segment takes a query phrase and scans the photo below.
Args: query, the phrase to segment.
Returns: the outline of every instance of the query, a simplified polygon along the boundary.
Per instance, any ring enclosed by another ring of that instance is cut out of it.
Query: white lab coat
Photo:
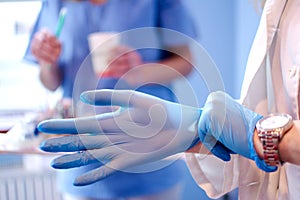
[[[300,167],[287,163],[280,167],[276,172],[270,173],[266,173],[258,169],[253,161],[242,157],[238,155],[233,155],[230,162],[224,162],[212,155],[206,156],[198,154],[191,154],[187,153],[186,157],[189,168],[195,180],[206,192],[211,198],[216,198],[238,187],[240,199],[259,200],[266,199],[270,200],[279,199],[300,199]],[[286,5],[287,0],[268,0],[265,5],[260,24],[249,56],[241,94],[241,100],[245,106],[261,114],[265,115],[272,112],[278,111],[276,103],[276,97],[273,91],[274,84],[279,84],[274,80],[272,84],[269,62],[269,53],[283,11]],[[285,106],[284,110],[290,113],[295,119],[299,119],[298,113],[299,73],[299,67],[294,67],[288,70],[293,75],[285,79],[280,87],[287,87],[286,93],[289,101]],[[283,76],[284,72],[276,75]]]

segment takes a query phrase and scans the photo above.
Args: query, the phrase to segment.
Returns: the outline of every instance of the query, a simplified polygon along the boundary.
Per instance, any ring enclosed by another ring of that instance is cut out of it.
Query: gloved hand
[[[256,124],[262,116],[248,109],[230,97],[230,96],[223,92],[214,92],[209,95],[206,102],[198,124],[198,129],[199,137],[203,144],[215,155],[225,161],[230,160],[230,153],[236,153],[245,157],[256,161],[257,166],[263,170],[268,172],[275,171],[278,167],[269,166],[262,160],[258,156],[254,148],[253,140],[253,136]]]
[[[122,170],[134,172],[133,167],[157,161],[180,152],[185,152],[198,137],[197,130],[197,122],[201,113],[201,109],[182,105],[157,98],[140,92],[125,90],[100,90],[95,92],[92,91],[83,93],[81,97],[83,102],[103,106],[112,105],[121,107],[117,111],[109,113],[97,115],[92,117],[52,120],[45,121],[39,124],[38,128],[42,132],[58,134],[79,134],[50,139],[45,141],[41,144],[41,149],[50,152],[74,152],[76,153],[64,155],[55,159],[51,165],[55,168],[64,168],[62,169],[77,167],[101,161],[105,165],[78,177],[73,184],[78,185],[85,185],[93,183],[108,176],[117,170]]]

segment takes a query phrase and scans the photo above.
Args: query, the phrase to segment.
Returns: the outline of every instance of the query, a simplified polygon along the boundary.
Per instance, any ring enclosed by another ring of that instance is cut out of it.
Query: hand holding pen
[[[51,31],[45,29],[41,30],[36,33],[35,34],[32,40],[31,46],[31,50],[33,54],[41,65],[44,66],[46,65],[49,69],[53,64],[57,63],[57,61],[60,55],[62,48],[60,41],[58,39],[60,35],[63,28],[64,23],[66,14],[66,8],[63,7],[60,12],[57,23],[56,29],[54,34],[50,32]]]

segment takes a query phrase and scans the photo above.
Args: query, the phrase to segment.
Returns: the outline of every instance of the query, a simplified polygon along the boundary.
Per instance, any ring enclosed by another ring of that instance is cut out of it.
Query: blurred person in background
[[[133,88],[139,91],[171,101],[177,101],[170,86],[174,79],[187,75],[192,70],[192,66],[185,58],[189,59],[191,55],[188,45],[188,41],[165,37],[160,31],[154,29],[154,34],[149,33],[130,36],[126,44],[115,48],[111,53],[111,63],[102,74],[95,74],[89,57],[90,51],[87,37],[92,33],[99,32],[122,32],[134,29],[151,27],[170,29],[184,34],[188,37],[195,38],[196,34],[193,21],[186,11],[180,0],[97,0],[83,1],[61,0],[44,0],[39,15],[35,24],[25,58],[36,61],[40,66],[40,78],[45,87],[53,91],[60,87],[63,89],[62,108],[71,106],[70,98],[77,99],[76,95],[87,89],[94,89],[95,85],[98,89],[105,88],[116,88],[117,83],[121,80],[123,89]],[[187,170],[185,162],[180,158],[164,168],[152,172],[142,173],[134,173],[118,172],[112,176],[88,186],[79,187],[73,186],[74,179],[79,175],[94,168],[98,168],[100,164],[57,172],[57,182],[65,199],[150,199],[161,200],[170,199],[174,200],[180,199]],[[135,40],[145,41],[149,40],[160,45],[161,49],[135,49]],[[66,8],[67,12],[60,36],[56,38],[55,34],[59,13],[62,7]],[[76,80],[81,79],[84,75],[84,81],[74,87]],[[74,111],[77,116],[87,114],[82,111]],[[62,117],[72,117],[70,113]],[[79,70],[81,77],[76,76]]]

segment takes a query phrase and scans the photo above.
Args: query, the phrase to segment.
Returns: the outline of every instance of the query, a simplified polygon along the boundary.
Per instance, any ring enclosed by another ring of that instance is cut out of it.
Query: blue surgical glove
[[[41,132],[59,134],[74,134],[67,136],[46,140],[41,145],[41,149],[48,152],[74,152],[59,157],[52,161],[52,167],[64,169],[87,165],[92,163],[101,162],[105,164],[101,167],[80,176],[74,182],[75,185],[85,185],[93,183],[108,176],[117,170],[129,172],[136,172],[147,169],[144,164],[149,164],[151,170],[151,164],[157,168],[161,160],[175,154],[186,151],[194,141],[198,139],[197,124],[199,117],[201,113],[201,109],[182,105],[157,98],[140,92],[125,90],[100,90],[82,93],[81,100],[86,103],[101,106],[116,106],[121,107],[117,111],[84,118],[64,119],[49,120],[40,123],[38,127]]]
[[[258,156],[254,148],[253,137],[254,132],[257,121],[262,118],[262,116],[248,109],[233,99],[226,93],[219,91],[210,94],[207,99],[198,124],[198,131],[200,139],[205,146],[215,155],[225,161],[230,160],[230,153],[236,153],[248,158],[254,160],[259,168],[265,171],[270,172],[275,171],[278,167],[269,166],[262,160]]]

